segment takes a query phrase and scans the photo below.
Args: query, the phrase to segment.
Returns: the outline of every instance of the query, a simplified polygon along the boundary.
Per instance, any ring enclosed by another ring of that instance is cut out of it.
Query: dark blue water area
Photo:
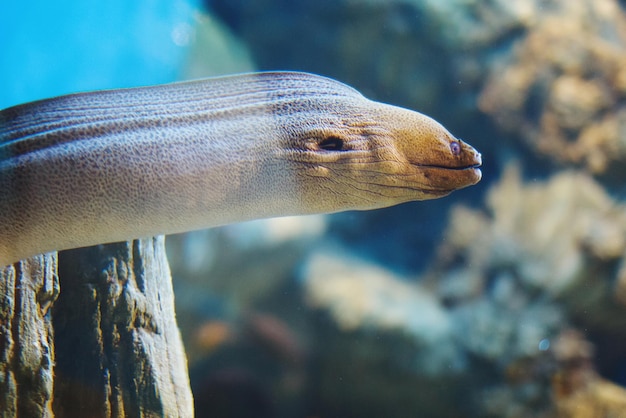
[[[111,0],[104,2],[76,0],[61,0],[52,2],[43,0],[1,2],[0,8],[0,108],[43,98],[80,91],[163,83],[177,80],[184,65],[196,6],[196,0]]]
[[[457,198],[450,198],[408,203],[384,209],[361,212],[346,212],[332,215],[330,219],[330,236],[337,237],[354,252],[364,257],[378,262],[399,273],[411,276],[420,273],[428,267],[435,254],[440,243],[444,237],[450,209],[459,201],[466,202],[466,206],[471,206],[478,196],[482,196],[483,190],[466,189],[454,192]]]

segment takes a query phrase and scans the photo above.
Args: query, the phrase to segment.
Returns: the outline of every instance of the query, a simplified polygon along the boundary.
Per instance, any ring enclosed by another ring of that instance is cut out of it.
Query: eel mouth
[[[414,166],[426,168],[430,168],[448,170],[460,171],[474,169],[479,169],[482,165],[481,163],[477,163],[475,164],[464,166],[456,166],[458,167],[452,166],[435,165],[423,164],[413,164]]]
[[[468,149],[465,154],[463,159],[457,160],[458,165],[431,164],[425,163],[413,163],[411,164],[419,168],[427,168],[456,171],[475,170],[479,172],[482,165],[482,155],[470,146],[463,143],[462,145]]]
[[[432,165],[427,164],[419,165],[414,165],[422,174],[425,181],[435,190],[444,190],[449,192],[476,184],[482,179],[482,172],[479,167],[483,164],[479,161],[472,164],[460,166],[454,166]]]

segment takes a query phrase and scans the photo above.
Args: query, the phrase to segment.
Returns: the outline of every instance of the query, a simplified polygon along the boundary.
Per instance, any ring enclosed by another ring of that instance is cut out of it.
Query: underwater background
[[[113,0],[105,3],[71,0],[48,2],[35,0],[20,5],[3,3],[0,7],[0,108],[75,91],[136,86],[231,73],[262,70],[302,70],[329,76],[351,85],[370,98],[427,113],[483,153],[482,183],[439,200],[411,203],[376,211],[258,221],[171,237],[167,241],[174,282],[178,320],[186,346],[197,417],[626,417],[626,2],[614,0],[527,0],[521,1],[416,0],[258,1],[226,0]]]

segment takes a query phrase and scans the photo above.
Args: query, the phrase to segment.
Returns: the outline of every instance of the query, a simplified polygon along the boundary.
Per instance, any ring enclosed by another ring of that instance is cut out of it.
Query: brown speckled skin
[[[257,73],[151,87],[78,94],[35,102],[0,111],[0,267],[39,253],[161,234],[180,232],[257,218],[385,207],[407,201],[437,198],[480,181],[480,156],[473,148],[456,139],[436,121],[416,112],[370,101],[351,88],[333,80],[305,73]],[[329,138],[342,141],[342,150],[324,150],[319,144]],[[451,142],[460,143],[460,153],[452,151]]]

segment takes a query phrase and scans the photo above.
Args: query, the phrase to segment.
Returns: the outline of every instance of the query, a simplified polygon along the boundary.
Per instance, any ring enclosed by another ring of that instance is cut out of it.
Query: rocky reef
[[[545,182],[524,183],[517,166],[513,165],[505,171],[501,180],[488,191],[484,212],[459,206],[454,210],[436,263],[448,271],[454,265],[461,266],[466,281],[476,277],[491,277],[495,282],[500,274],[495,275],[484,272],[494,267],[525,287],[534,288],[543,295],[567,302],[573,315],[589,306],[597,306],[595,310],[588,310],[580,318],[588,324],[621,333],[625,328],[622,320],[626,319],[622,291],[626,262],[626,207],[610,197],[600,184],[584,173],[572,171],[559,172]],[[480,295],[487,286],[482,282],[477,288]],[[434,275],[442,276],[435,268]],[[456,300],[452,292],[450,300]]]
[[[585,173],[570,171],[559,172],[547,181],[527,183],[523,181],[518,167],[514,165],[506,170],[501,180],[488,191],[484,209],[476,210],[458,205],[452,212],[448,228],[426,280],[454,315],[458,315],[459,332],[467,349],[496,368],[502,379],[521,372],[526,386],[534,386],[535,393],[553,393],[543,402],[560,404],[558,385],[571,385],[578,389],[583,384],[557,383],[556,378],[576,380],[567,368],[573,367],[567,359],[574,354],[564,354],[565,346],[569,351],[584,350],[585,370],[594,370],[586,375],[586,382],[599,380],[594,368],[601,367],[613,377],[618,377],[623,360],[608,356],[594,366],[589,342],[579,335],[576,339],[568,337],[573,329],[588,329],[598,341],[622,341],[625,328],[626,310],[622,295],[626,257],[626,207],[613,200],[600,185]],[[597,346],[602,353],[620,351],[625,347]],[[519,385],[498,388],[499,396]],[[506,404],[519,397],[508,394]],[[626,394],[621,388],[614,388],[618,393]]]
[[[619,3],[613,0],[574,2],[548,2],[543,11],[525,25],[525,34],[510,51],[497,58],[493,65],[479,101],[480,108],[492,117],[498,126],[515,138],[520,137],[532,151],[562,164],[580,166],[595,174],[606,173],[614,170],[616,175],[622,175],[626,154],[626,109],[624,102],[626,95],[626,17]]]

